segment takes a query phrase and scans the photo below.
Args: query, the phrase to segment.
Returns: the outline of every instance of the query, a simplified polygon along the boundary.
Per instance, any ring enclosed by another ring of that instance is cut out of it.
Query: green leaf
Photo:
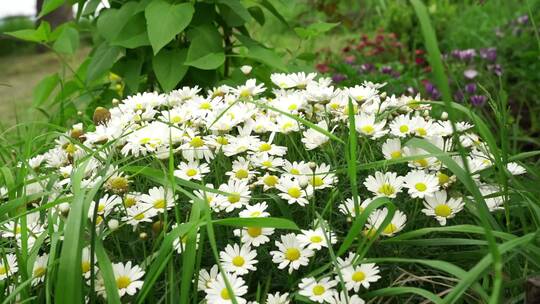
[[[107,303],[121,303],[115,278],[113,269],[112,264],[103,246],[101,239],[97,238],[95,245],[95,252],[98,264],[99,264],[99,270],[103,278],[105,290],[107,295]]]
[[[153,58],[152,65],[157,78],[162,88],[166,92],[170,91],[183,79],[189,67],[184,65],[187,55],[187,49],[175,49],[173,50],[162,50]]]
[[[138,13],[131,17],[126,24],[126,26],[120,31],[118,35],[111,43],[111,45],[116,46],[121,46],[127,48],[135,48],[143,46],[149,45],[149,41],[148,36],[146,29],[146,24],[144,14]]]
[[[273,5],[269,0],[261,0],[261,5],[274,15],[277,18],[286,26],[289,27],[289,25],[287,21],[279,12]]]
[[[43,5],[40,12],[38,16],[38,19],[50,13],[55,10],[61,6],[65,3],[65,0],[45,0],[43,3]]]
[[[74,54],[77,49],[78,49],[79,45],[79,34],[77,30],[70,26],[66,26],[61,32],[56,40],[53,45],[53,49],[61,53],[70,54]]]
[[[51,29],[49,23],[42,21],[40,25],[37,29],[27,29],[4,33],[6,34],[19,39],[27,41],[40,43],[47,42],[51,33]]]
[[[220,10],[221,15],[226,22],[230,27],[237,27],[242,25],[251,20],[251,16],[249,12],[239,0],[218,0],[218,6]]]
[[[121,47],[111,46],[103,42],[95,51],[90,62],[87,72],[87,83],[97,78],[102,75],[112,67],[116,60],[120,55],[122,51]]]
[[[211,70],[219,67],[225,62],[225,56],[220,33],[212,24],[204,24],[193,28],[193,29],[188,32],[188,37],[190,38],[191,44],[188,50],[186,65],[194,66],[194,67],[205,70]]]
[[[117,46],[122,46],[128,48],[134,48],[150,44],[146,30],[146,21],[143,13],[142,15],[143,6],[135,2],[128,2],[118,9],[109,9],[101,13],[97,23],[98,32],[108,41],[110,45]]]
[[[174,5],[162,0],[158,0],[150,3],[145,10],[145,15],[147,22],[148,34],[153,51],[155,55],[178,34],[184,30],[190,23],[194,13],[194,9],[192,3],[183,3]]]
[[[264,13],[260,7],[258,6],[251,6],[253,7],[249,7],[248,10],[250,14],[261,26],[265,24],[265,17]]]
[[[42,79],[34,89],[33,96],[33,106],[38,107],[42,105],[48,98],[52,92],[60,82],[60,76],[56,73],[46,77]]]
[[[143,58],[139,58],[134,56],[125,57],[118,61],[113,68],[113,72],[117,73],[117,74],[122,76],[123,80],[124,81],[129,92],[134,93],[138,92],[140,76],[143,63]]]
[[[276,68],[282,71],[287,71],[287,67],[283,63],[281,57],[272,50],[265,47],[261,44],[244,35],[237,35],[237,37],[240,41],[248,50],[247,54],[244,55],[244,57],[252,59],[265,64],[271,67]]]
[[[87,2],[82,13],[82,16],[85,16],[89,15],[94,14],[97,8],[101,2],[101,0],[91,0]]]
[[[304,39],[309,39],[314,38],[330,30],[340,24],[338,23],[331,23],[321,22],[319,23],[312,24],[307,27],[308,28],[298,27],[294,29],[295,31],[298,35],[299,36]]]
[[[221,225],[237,227],[263,227],[295,230],[299,230],[298,226],[292,221],[287,219],[281,218],[269,217],[261,218],[230,218],[215,220],[214,219],[213,224],[217,225]]]

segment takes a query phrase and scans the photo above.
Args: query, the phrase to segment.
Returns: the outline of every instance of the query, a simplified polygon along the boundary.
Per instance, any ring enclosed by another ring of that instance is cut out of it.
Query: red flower
[[[330,71],[330,67],[325,63],[320,63],[316,65],[316,69],[321,73],[328,73]]]

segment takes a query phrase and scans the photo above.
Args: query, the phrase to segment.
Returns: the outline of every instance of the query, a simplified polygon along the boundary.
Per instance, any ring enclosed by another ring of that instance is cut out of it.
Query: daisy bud
[[[77,114],[78,116],[82,116],[83,114],[83,112],[82,111],[78,111]]]
[[[313,162],[309,162],[308,165],[310,168],[310,169],[314,170],[317,166],[317,164]]]
[[[69,212],[70,208],[70,207],[69,203],[63,203],[58,206],[59,211],[63,214],[61,215],[67,216]]]
[[[163,227],[163,222],[161,221],[157,221],[152,224],[152,230],[155,234],[159,234],[161,231]]]
[[[111,117],[111,115],[108,109],[101,107],[97,107],[95,110],[93,117],[93,121],[95,125],[103,124],[109,121]]]
[[[246,75],[250,73],[252,70],[252,66],[248,65],[244,65],[240,68],[242,72],[242,73]]]
[[[380,98],[384,99],[387,95],[387,93],[386,92],[382,92],[380,95]]]
[[[425,117],[429,117],[429,112],[430,111],[427,110],[423,111],[423,114],[421,114]]]
[[[111,231],[113,231],[117,230],[119,226],[119,222],[116,219],[112,219],[108,222],[108,226]]]
[[[139,239],[144,241],[145,240],[149,239],[148,238],[148,234],[145,232],[141,232],[139,235]]]
[[[115,105],[117,105],[119,102],[119,100],[115,98],[112,99],[112,104]]]
[[[447,112],[443,112],[441,115],[441,119],[443,120],[447,120],[448,118],[448,113]]]

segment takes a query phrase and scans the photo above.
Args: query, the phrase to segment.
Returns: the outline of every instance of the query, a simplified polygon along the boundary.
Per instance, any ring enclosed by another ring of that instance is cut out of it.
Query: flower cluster
[[[247,303],[255,292],[245,277],[258,271],[300,275],[294,286],[273,286],[264,303],[293,303],[293,295],[321,303],[364,303],[360,294],[381,279],[381,268],[350,249],[333,259],[330,253],[342,244],[350,224],[375,201],[393,201],[399,210],[392,212],[384,206],[370,212],[359,238],[392,237],[406,228],[408,219],[426,215],[434,225],[447,225],[462,212],[465,202],[478,203],[462,195],[460,183],[444,163],[423,149],[406,143],[412,138],[421,139],[451,156],[456,163],[467,168],[483,194],[491,212],[504,208],[496,184],[489,184],[483,173],[493,165],[493,157],[468,122],[457,122],[454,129],[450,121],[433,117],[431,105],[422,102],[421,97],[387,96],[378,84],[369,83],[343,88],[335,88],[329,78],[318,78],[316,74],[292,74],[272,74],[271,79],[275,86],[270,95],[265,87],[252,79],[236,87],[223,85],[202,93],[199,87],[185,87],[167,94],[141,93],[116,102],[112,109],[96,108],[92,126],[76,125],[57,139],[53,148],[28,160],[32,173],[26,186],[27,196],[48,192],[47,199],[32,201],[34,207],[52,206],[48,216],[40,216],[41,208],[32,208],[26,218],[27,246],[42,253],[34,260],[32,285],[43,284],[47,269],[54,264],[46,253],[50,244],[47,230],[63,233],[63,224],[72,206],[69,198],[76,187],[99,189],[98,197],[88,208],[88,221],[98,228],[98,238],[111,238],[120,228],[131,234],[138,232],[142,241],[149,237],[145,231],[171,231],[183,223],[180,214],[187,214],[194,203],[205,202],[214,218],[253,218],[280,217],[295,221],[301,229],[293,233],[266,226],[238,226],[220,241],[218,264],[203,262],[203,267],[197,275],[199,290],[208,303],[232,303],[233,292],[238,303]],[[345,146],[338,139],[345,142],[352,133],[357,135],[362,153],[372,155],[371,162],[384,164],[366,174],[358,172],[358,197],[352,197],[348,176],[343,173]],[[150,255],[144,262],[136,257],[112,265],[119,296],[135,296],[144,283],[145,266],[154,258]],[[82,274],[89,281],[94,276],[96,292],[106,297],[103,279],[88,246],[82,251]],[[190,196],[166,182],[161,183],[143,174],[141,167],[163,168],[171,165],[175,168],[165,180],[175,179]],[[13,249],[21,246],[21,220],[12,220],[3,225],[0,234]],[[16,286],[17,260],[13,254],[0,258],[0,281],[10,277]],[[181,236],[172,244],[177,254],[185,253],[188,238]],[[525,174],[523,167],[511,162],[507,169],[514,174]],[[343,200],[334,208],[327,204],[331,192]],[[324,261],[333,265],[311,275],[305,275]],[[453,153],[459,145],[468,151],[468,157],[463,159]],[[419,203],[423,208],[417,215],[405,207]],[[326,217],[329,212],[342,219],[335,224]],[[138,164],[137,170],[128,170],[132,164]],[[354,117],[354,131],[348,128]],[[335,225],[343,225],[344,229],[335,229]],[[204,242],[198,235],[195,242]],[[76,176],[82,180],[75,185]],[[91,277],[92,268],[97,274]]]

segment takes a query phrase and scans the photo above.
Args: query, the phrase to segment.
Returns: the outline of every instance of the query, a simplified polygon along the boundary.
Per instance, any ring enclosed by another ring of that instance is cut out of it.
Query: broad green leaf
[[[269,0],[261,0],[260,3],[260,5],[267,9],[270,12],[277,18],[286,26],[289,27],[289,25],[287,21],[279,12]]]
[[[146,29],[146,24],[144,14],[140,13],[137,13],[129,19],[124,28],[120,31],[118,35],[111,43],[111,45],[116,46],[121,46],[127,48],[135,48],[147,45],[149,45],[149,41],[148,36]]]
[[[42,21],[37,29],[27,29],[4,33],[6,34],[19,39],[27,41],[40,43],[47,42],[51,33],[51,29],[49,23]]]
[[[102,75],[112,67],[116,60],[122,52],[122,48],[114,46],[110,46],[106,43],[102,43],[95,51],[91,59],[87,72],[87,83],[97,78]]]
[[[287,68],[285,64],[283,64],[282,58],[276,53],[272,50],[265,47],[259,43],[246,36],[242,35],[238,35],[236,36],[247,49],[249,51],[243,56],[265,64],[271,67],[278,69],[282,71],[287,71]]]
[[[156,54],[178,34],[184,30],[190,23],[194,13],[194,9],[192,3],[171,4],[162,0],[157,0],[152,2],[145,8],[145,16],[147,21],[148,35],[154,54]]]
[[[290,220],[282,218],[266,217],[265,218],[261,217],[262,218],[230,218],[215,220],[214,219],[213,224],[217,225],[221,225],[237,227],[263,227],[295,230],[299,230],[298,226]]]
[[[152,65],[157,78],[161,86],[165,92],[171,91],[182,79],[185,75],[188,69],[184,64],[187,54],[187,49],[179,49],[167,50],[163,49],[152,59]]]
[[[218,0],[218,6],[222,17],[230,27],[237,27],[242,25],[251,20],[251,16],[249,12],[239,0]]]
[[[120,299],[112,265],[112,264],[103,246],[101,239],[96,239],[95,248],[95,253],[99,267],[99,270],[103,278],[105,290],[107,295],[107,303],[114,303],[112,304],[121,303]]]
[[[45,0],[43,3],[43,5],[40,12],[38,16],[38,18],[40,18],[50,13],[55,10],[61,6],[65,3],[65,0]]]
[[[86,16],[89,15],[94,14],[97,8],[101,2],[101,0],[91,0],[85,3],[84,9],[82,13],[82,16]]]
[[[225,62],[225,56],[220,33],[212,24],[204,24],[193,28],[193,29],[188,32],[188,36],[191,42],[187,55],[186,64],[204,70],[211,70],[219,67]]]
[[[79,45],[79,34],[77,30],[71,26],[67,26],[61,32],[56,40],[53,45],[53,49],[61,53],[70,54],[74,54],[77,49],[78,49]]]
[[[128,48],[135,48],[149,44],[148,35],[146,31],[146,23],[143,13],[142,15],[143,6],[135,2],[128,2],[120,7],[119,9],[109,9],[101,13],[97,23],[98,32],[108,41],[110,45],[117,46],[122,46]]]
[[[261,26],[265,24],[265,17],[264,13],[260,7],[258,6],[251,6],[253,7],[249,7],[248,10],[250,14]]]
[[[122,76],[123,80],[124,81],[129,92],[133,93],[138,92],[140,76],[143,63],[144,59],[134,56],[124,57],[117,62],[113,68],[113,72],[117,73],[117,74]]]
[[[42,79],[34,89],[33,96],[33,106],[38,107],[42,105],[49,97],[52,92],[60,82],[60,76],[56,73],[46,77]]]
[[[299,27],[295,28],[295,31],[298,35],[299,36],[304,39],[309,39],[314,38],[330,30],[340,24],[338,23],[331,23],[321,22],[319,23],[312,24],[307,27],[308,28]]]

